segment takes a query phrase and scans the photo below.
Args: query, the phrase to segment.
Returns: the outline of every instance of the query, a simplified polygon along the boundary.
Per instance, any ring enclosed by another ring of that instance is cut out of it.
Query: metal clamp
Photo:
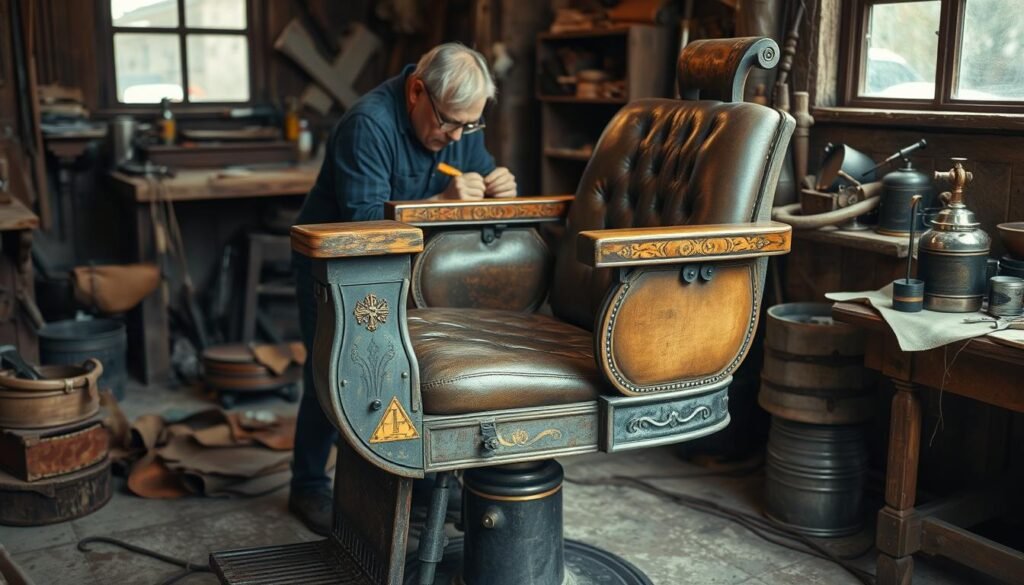
[[[493,456],[500,446],[498,435],[496,428],[496,423],[493,419],[489,421],[482,421],[480,425],[481,445],[484,457]]]
[[[486,225],[481,227],[481,233],[482,241],[486,244],[490,244],[501,237],[503,232],[508,226],[504,224],[496,224],[494,225]]]

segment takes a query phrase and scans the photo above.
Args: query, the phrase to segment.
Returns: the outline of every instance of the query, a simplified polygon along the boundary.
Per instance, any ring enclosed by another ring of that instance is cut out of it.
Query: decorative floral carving
[[[546,437],[550,437],[556,440],[562,438],[562,432],[557,429],[547,429],[539,433],[531,439],[528,432],[522,429],[517,429],[510,434],[508,438],[498,435],[498,441],[501,445],[506,447],[523,446],[529,446]]]
[[[451,222],[470,220],[497,220],[538,219],[564,216],[568,204],[563,202],[555,203],[518,204],[514,205],[465,205],[414,207],[400,209],[397,220],[412,223],[428,223]]]
[[[706,255],[726,255],[785,248],[786,238],[782,233],[751,236],[733,236],[710,238],[698,238],[622,243],[608,243],[601,248],[601,256],[607,259],[639,260],[663,258],[682,258]]]
[[[659,418],[644,416],[635,417],[629,421],[626,426],[627,433],[635,433],[646,428],[655,427],[661,428],[668,426],[675,427],[686,423],[699,416],[704,420],[711,416],[713,412],[707,407],[702,405],[693,409],[689,414],[684,417],[680,411],[673,410],[669,412],[667,416],[663,415]]]
[[[387,301],[383,299],[379,299],[375,294],[369,293],[363,300],[358,301],[353,312],[358,324],[365,324],[368,331],[374,332],[381,324],[385,323],[389,314],[389,309]]]
[[[353,343],[351,354],[352,359],[359,368],[363,386],[366,390],[368,396],[380,397],[383,388],[383,384],[389,372],[388,367],[396,355],[396,351],[392,342],[387,339],[387,346],[383,348],[376,343],[376,339],[372,338],[365,351],[361,351],[358,343]]]

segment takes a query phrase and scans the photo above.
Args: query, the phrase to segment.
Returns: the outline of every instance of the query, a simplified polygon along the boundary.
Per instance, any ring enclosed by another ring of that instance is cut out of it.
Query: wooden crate
[[[71,473],[103,461],[109,453],[109,432],[102,426],[100,415],[78,423],[45,429],[0,429],[0,469],[21,481],[30,482]]]

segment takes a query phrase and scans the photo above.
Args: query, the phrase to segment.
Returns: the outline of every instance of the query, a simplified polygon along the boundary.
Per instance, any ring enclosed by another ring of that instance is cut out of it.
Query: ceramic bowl
[[[1024,260],[1024,221],[1016,221],[997,225],[998,230],[1003,244],[1010,256],[1018,260]]]

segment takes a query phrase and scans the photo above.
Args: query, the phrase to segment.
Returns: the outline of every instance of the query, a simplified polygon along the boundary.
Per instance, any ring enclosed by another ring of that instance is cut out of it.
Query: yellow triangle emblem
[[[393,397],[383,416],[370,439],[369,443],[377,443],[417,439],[419,435],[408,415],[397,398]]]

